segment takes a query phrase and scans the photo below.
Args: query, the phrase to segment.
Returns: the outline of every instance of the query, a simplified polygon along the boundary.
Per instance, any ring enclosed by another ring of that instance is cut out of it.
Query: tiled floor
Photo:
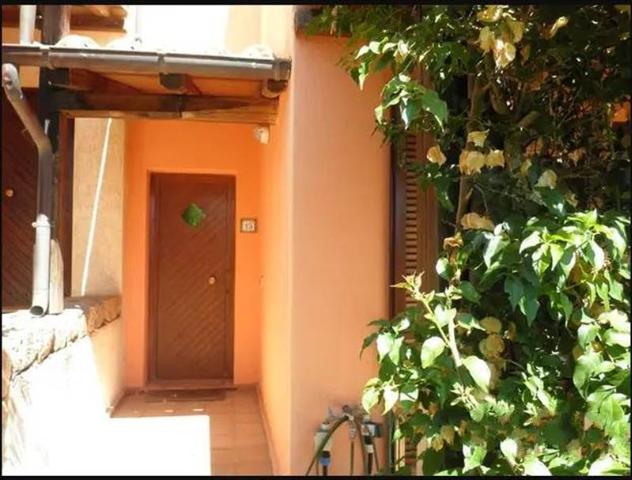
[[[129,395],[122,399],[113,413],[112,418],[127,418],[128,428],[134,429],[134,422],[129,421],[134,418],[148,419],[155,417],[185,417],[190,416],[207,417],[209,421],[210,439],[210,474],[215,475],[272,475],[272,470],[256,392],[254,388],[239,388],[234,390],[225,390],[225,398],[217,400],[174,400],[167,398],[159,402],[145,394]],[[204,442],[181,433],[178,443],[192,441],[190,451],[200,447]],[[194,461],[190,458],[179,458],[173,454],[169,462],[201,462],[199,453]],[[142,422],[138,422],[138,429],[144,428]],[[143,466],[137,465],[135,470],[141,471]],[[176,419],[170,418],[175,426]]]

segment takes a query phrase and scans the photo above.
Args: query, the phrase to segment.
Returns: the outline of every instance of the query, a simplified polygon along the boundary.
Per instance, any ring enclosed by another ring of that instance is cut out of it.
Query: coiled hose
[[[323,438],[314,455],[304,476],[309,476],[312,469],[317,462],[325,446],[333,434],[340,426],[346,422],[352,422],[357,430],[358,433],[361,432],[361,424],[354,416],[352,421],[346,414],[335,422]],[[370,475],[371,468],[364,443],[361,435],[356,435],[356,437],[360,443],[364,475]],[[377,451],[374,439],[372,435],[371,439],[374,451],[373,458],[375,463],[376,471],[379,471],[379,462],[377,456]],[[352,442],[351,451],[350,475],[354,474],[353,473],[354,450]],[[316,467],[316,473],[318,476],[318,471]]]

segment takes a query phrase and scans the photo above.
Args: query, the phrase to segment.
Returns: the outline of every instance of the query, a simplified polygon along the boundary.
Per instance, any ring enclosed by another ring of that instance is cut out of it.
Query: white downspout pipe
[[[33,43],[36,17],[36,13],[37,5],[20,5],[19,10],[20,14],[19,21],[19,44],[28,45]]]
[[[38,153],[38,172],[37,213],[36,220],[33,224],[35,231],[35,239],[33,265],[33,299],[30,311],[32,315],[39,317],[46,315],[49,305],[50,259],[51,253],[51,224],[53,193],[53,155],[51,143],[35,115],[28,105],[21,89],[17,70],[15,66],[7,63],[2,65],[2,83],[8,99],[28,131],[37,147]]]

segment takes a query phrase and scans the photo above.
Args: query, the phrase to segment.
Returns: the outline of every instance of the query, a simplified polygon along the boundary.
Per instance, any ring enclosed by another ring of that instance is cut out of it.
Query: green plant
[[[349,35],[349,49],[341,62],[361,88],[367,77],[387,68],[391,72],[375,111],[376,125],[387,141],[399,146],[410,131],[432,132],[436,142],[422,163],[399,162],[416,173],[422,189],[434,184],[442,208],[453,217],[454,234],[446,239],[436,266],[443,288],[423,292],[421,275],[408,276],[399,284],[417,303],[392,319],[370,322],[377,330],[364,340],[363,349],[376,343],[379,375],[366,383],[362,402],[367,411],[382,402],[384,413],[392,411],[399,422],[396,437],[428,442],[422,456],[424,474],[567,475],[630,474],[630,283],[629,214],[624,210],[630,199],[630,125],[612,123],[615,110],[630,100],[630,6],[425,6],[397,5],[393,6],[327,6],[310,28]],[[468,100],[453,94],[467,80]],[[417,82],[420,69],[425,70],[430,83]]]

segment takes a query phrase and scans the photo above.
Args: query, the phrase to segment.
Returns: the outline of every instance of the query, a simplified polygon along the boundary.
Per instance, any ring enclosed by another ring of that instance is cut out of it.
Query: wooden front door
[[[215,175],[155,174],[151,177],[150,288],[150,380],[231,380],[233,375],[233,323],[235,200],[235,177]]]
[[[31,223],[35,220],[37,191],[37,168],[38,156],[36,147],[14,109],[2,91],[2,247],[2,305],[26,307],[31,303],[34,231]],[[37,90],[23,90],[32,111],[37,111]]]

